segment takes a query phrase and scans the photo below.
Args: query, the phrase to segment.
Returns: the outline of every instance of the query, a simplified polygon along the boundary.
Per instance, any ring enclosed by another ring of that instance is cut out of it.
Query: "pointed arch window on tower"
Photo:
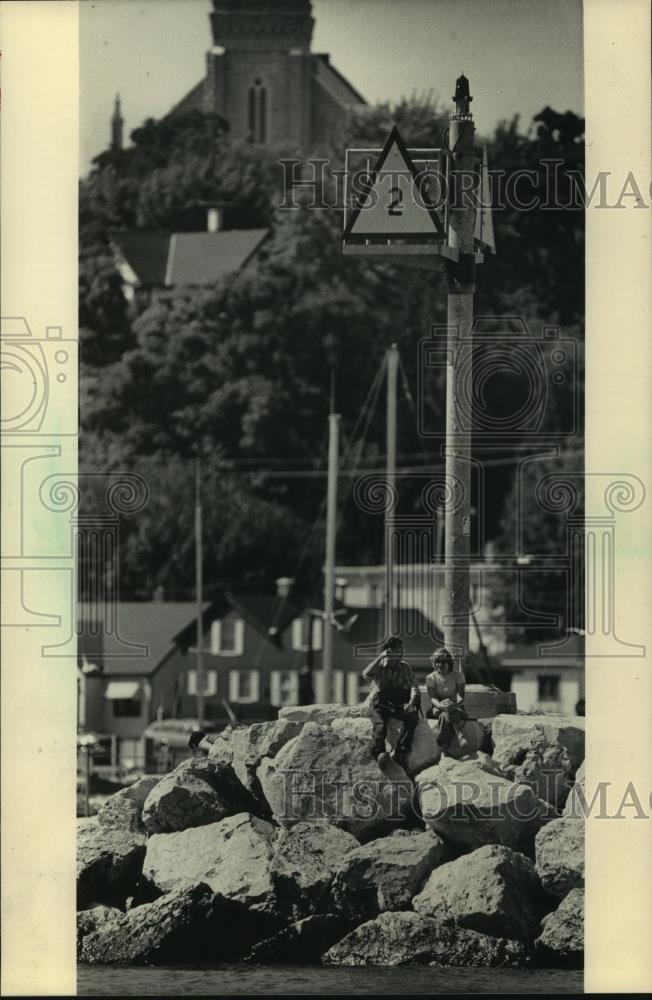
[[[248,133],[252,141],[256,143],[265,143],[267,139],[268,117],[268,99],[267,90],[261,80],[257,78],[249,89],[247,114],[248,118]]]

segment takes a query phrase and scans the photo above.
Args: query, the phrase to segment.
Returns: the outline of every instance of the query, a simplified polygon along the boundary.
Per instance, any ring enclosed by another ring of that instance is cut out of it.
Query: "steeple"
[[[124,120],[121,113],[121,104],[119,94],[116,94],[114,110],[111,120],[111,149],[116,150],[121,150],[123,145],[123,134]]]
[[[230,51],[259,50],[291,50],[309,52],[314,24],[311,0],[213,0],[213,11],[210,15],[214,44]]]

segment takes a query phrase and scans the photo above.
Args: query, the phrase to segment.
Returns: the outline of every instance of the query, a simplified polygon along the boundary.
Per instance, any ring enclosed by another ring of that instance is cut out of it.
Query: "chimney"
[[[346,591],[348,584],[348,580],[343,577],[337,577],[334,582],[335,586],[335,599],[345,605]]]
[[[287,599],[294,584],[294,579],[289,577],[281,577],[276,580],[277,594],[280,599]]]
[[[207,211],[207,231],[210,233],[215,233],[219,231],[223,228],[223,209],[219,206],[210,206]]]

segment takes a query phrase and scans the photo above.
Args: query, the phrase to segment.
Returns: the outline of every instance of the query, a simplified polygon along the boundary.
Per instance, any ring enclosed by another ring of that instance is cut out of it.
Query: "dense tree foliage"
[[[445,322],[445,275],[439,270],[422,271],[394,262],[342,257],[340,209],[280,211],[282,174],[277,158],[292,154],[231,142],[221,119],[194,113],[179,120],[149,121],[133,133],[130,149],[102,154],[80,188],[80,306],[83,368],[82,461],[84,468],[143,469],[150,484],[150,506],[126,527],[120,576],[126,589],[145,593],[161,582],[171,593],[192,585],[190,466],[198,453],[202,455],[207,521],[207,581],[243,582],[287,574],[319,579],[325,457],[325,432],[331,377],[334,371],[345,455],[337,555],[358,563],[381,557],[382,519],[364,518],[351,497],[354,469],[382,466],[384,451],[384,391],[377,391],[377,408],[363,409],[389,344],[397,342],[403,363],[398,435],[402,466],[430,463],[438,444],[417,435],[417,409],[428,427],[443,430],[444,370],[433,371],[418,395],[419,344],[433,322]],[[502,315],[523,315],[537,339],[544,324],[560,323],[564,338],[581,338],[583,315],[583,217],[581,211],[504,208],[494,214],[498,255],[479,268],[477,310],[499,329]],[[110,258],[110,230],[134,227],[175,231],[202,229],[207,203],[226,203],[229,227],[264,226],[271,231],[255,265],[208,288],[176,287],[128,309]],[[556,172],[582,169],[584,123],[573,115],[557,116],[547,108],[525,136],[515,122],[502,124],[489,141],[490,166],[506,173],[495,182],[501,197],[510,174],[539,169],[537,179],[526,178],[528,199],[535,187],[543,201],[551,181],[539,161],[562,161]],[[379,106],[355,118],[339,149],[321,151],[338,168],[345,144],[380,145],[395,121],[410,146],[442,145],[445,116],[428,96]],[[561,431],[571,423],[582,367],[569,356],[562,385],[551,392],[545,414],[546,428]],[[506,520],[500,529],[501,510],[512,503],[513,464],[496,469],[487,496],[489,534],[508,552]],[[486,404],[497,411],[517,388],[513,371],[497,369],[485,389]],[[407,510],[415,509],[419,489],[407,486],[403,500]],[[553,347],[539,347],[544,366]]]

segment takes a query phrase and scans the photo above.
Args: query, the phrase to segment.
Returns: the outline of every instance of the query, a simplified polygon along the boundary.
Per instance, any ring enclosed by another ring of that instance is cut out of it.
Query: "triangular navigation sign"
[[[419,174],[396,127],[394,127],[348,219],[343,238],[352,237],[423,238],[427,237],[441,239],[445,237],[444,227],[434,208],[429,204],[425,186],[426,177]]]

